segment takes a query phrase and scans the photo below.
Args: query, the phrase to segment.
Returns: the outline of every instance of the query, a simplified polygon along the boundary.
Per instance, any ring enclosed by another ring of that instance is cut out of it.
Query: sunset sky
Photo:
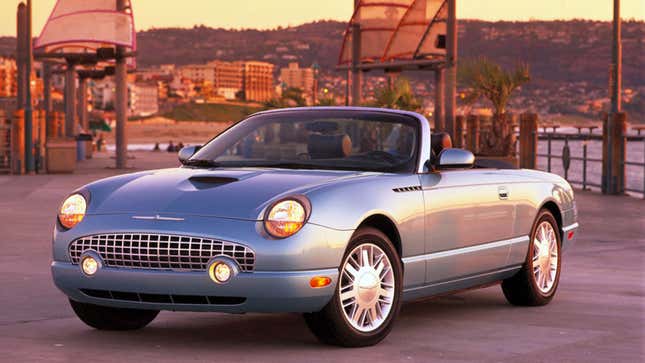
[[[352,13],[353,0],[168,0],[133,0],[137,30],[142,30],[154,27],[190,27],[201,24],[213,27],[238,28],[258,28],[262,29],[301,24],[307,22],[323,19],[348,20]],[[600,20],[609,20],[612,16],[612,0],[479,0],[458,0],[458,18],[496,20],[563,19],[578,18]],[[20,0],[0,0],[0,35],[15,35],[15,9]],[[54,5],[55,0],[33,0],[34,8],[34,35],[38,34]],[[635,18],[641,20],[645,18],[644,0],[622,0],[622,11],[624,19]]]

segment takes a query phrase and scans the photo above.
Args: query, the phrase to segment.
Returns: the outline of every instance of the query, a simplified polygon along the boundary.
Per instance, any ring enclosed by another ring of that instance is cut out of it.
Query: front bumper
[[[52,273],[56,286],[72,299],[81,302],[117,307],[163,310],[238,312],[309,312],[318,311],[324,307],[333,295],[342,256],[353,231],[340,231],[308,223],[294,236],[281,240],[271,240],[261,235],[262,226],[260,222],[198,216],[186,216],[182,221],[136,220],[132,215],[121,214],[117,215],[89,215],[76,227],[68,231],[56,230],[54,234]],[[77,264],[72,263],[69,253],[69,246],[72,241],[85,236],[108,233],[165,233],[174,235],[203,237],[245,245],[255,251],[255,265],[252,272],[241,272],[225,284],[216,284],[210,278],[207,271],[183,271],[120,267],[103,267],[92,277],[85,276]],[[331,284],[323,288],[310,288],[310,279],[316,276],[326,276],[332,279]],[[199,298],[210,297],[205,303],[194,304],[182,299],[173,299],[188,296]],[[160,299],[167,295],[170,302],[151,302],[142,297],[154,295]],[[228,297],[240,298],[244,302],[223,304],[217,303]],[[103,292],[104,297],[83,293],[84,289]]]
[[[233,313],[256,312],[312,312],[321,310],[329,301],[333,295],[338,276],[338,269],[331,269],[300,271],[285,271],[240,273],[225,284],[216,284],[209,277],[207,272],[181,272],[115,268],[103,267],[92,277],[85,276],[76,264],[54,261],[51,266],[54,281],[57,287],[75,301],[115,307],[181,311],[212,311]],[[316,276],[326,276],[331,278],[332,284],[322,288],[310,288],[309,283],[310,279]],[[169,303],[146,301],[145,296],[167,296],[176,301]],[[210,297],[202,303],[186,303],[178,297]],[[86,294],[81,290],[104,291],[107,296],[97,297]],[[224,298],[242,298],[243,302],[219,303]]]

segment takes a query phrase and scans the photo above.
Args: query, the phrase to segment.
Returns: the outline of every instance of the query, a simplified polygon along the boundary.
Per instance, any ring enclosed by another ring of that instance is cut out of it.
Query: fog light
[[[313,277],[310,281],[310,287],[313,288],[321,288],[327,286],[331,283],[331,278],[327,277],[319,276],[315,277]]]
[[[216,262],[210,265],[209,271],[209,275],[212,280],[217,283],[224,283],[228,282],[233,274],[233,269],[227,263],[223,262]]]
[[[94,257],[90,256],[86,256],[82,259],[81,264],[82,271],[86,274],[86,275],[91,276],[95,274],[98,270],[100,265],[99,264],[99,263]]]

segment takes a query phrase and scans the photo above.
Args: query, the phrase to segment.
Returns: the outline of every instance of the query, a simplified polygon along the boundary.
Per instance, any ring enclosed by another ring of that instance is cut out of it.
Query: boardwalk
[[[49,272],[51,231],[57,206],[69,191],[89,181],[117,173],[105,167],[114,163],[104,157],[84,163],[77,175],[17,177],[0,175],[0,358],[2,362],[42,361],[61,362],[90,358],[92,362],[249,361],[301,362],[332,361],[374,362],[381,361],[421,362],[446,360],[455,361],[604,361],[637,362],[645,360],[645,222],[645,204],[641,199],[626,197],[607,197],[588,192],[578,194],[581,229],[576,247],[565,255],[563,275],[558,295],[551,305],[539,308],[518,308],[507,305],[498,286],[432,300],[415,302],[405,305],[399,320],[390,336],[377,347],[350,350],[318,345],[298,315],[235,315],[162,312],[156,321],[143,331],[122,333],[94,331],[83,325],[73,314],[64,296],[53,285]],[[177,165],[175,156],[164,153],[137,153],[132,163],[136,170]]]

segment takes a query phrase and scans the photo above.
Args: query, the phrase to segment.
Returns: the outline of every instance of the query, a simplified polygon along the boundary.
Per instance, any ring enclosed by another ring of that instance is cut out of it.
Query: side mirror
[[[472,168],[474,164],[475,158],[472,152],[462,149],[452,148],[442,150],[439,155],[438,160],[436,165],[437,169],[449,169],[468,168]]]
[[[178,153],[178,157],[179,161],[183,164],[193,156],[201,147],[202,146],[186,146],[181,149]]]

